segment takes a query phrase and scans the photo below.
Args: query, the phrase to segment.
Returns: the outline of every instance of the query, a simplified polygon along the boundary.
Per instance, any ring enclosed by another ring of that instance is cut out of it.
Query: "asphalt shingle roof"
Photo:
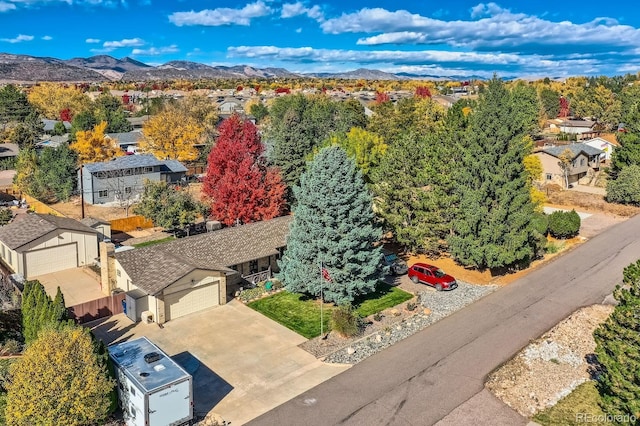
[[[230,266],[277,254],[279,248],[285,246],[292,216],[286,216],[268,220],[224,229],[185,238],[162,244],[117,253],[116,258],[127,273],[135,286],[151,294],[158,293],[194,269],[202,269],[231,272]]]
[[[110,139],[117,140],[119,145],[128,144],[137,144],[143,137],[143,133],[139,130],[134,130],[129,132],[115,133],[108,133],[106,134]]]
[[[577,156],[582,152],[589,156],[599,155],[604,152],[604,151],[586,144],[584,143],[576,143],[574,144],[564,145],[545,148],[543,151],[555,157],[558,157],[567,149],[571,150],[573,154],[573,159]]]
[[[162,165],[166,162],[159,160],[151,154],[141,154],[139,155],[131,155],[118,157],[110,161],[97,163],[86,164],[84,167],[85,170],[91,173],[106,171],[110,171],[127,169],[141,167],[150,167]]]
[[[62,229],[88,233],[97,234],[97,231],[73,219],[69,218],[50,215],[31,214],[18,215],[14,221],[4,226],[0,227],[0,240],[11,249],[19,251],[21,247],[57,229]]]

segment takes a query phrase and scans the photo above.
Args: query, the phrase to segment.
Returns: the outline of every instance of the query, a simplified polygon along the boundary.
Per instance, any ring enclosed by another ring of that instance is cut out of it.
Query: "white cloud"
[[[177,45],[169,45],[171,46],[159,47],[160,48],[153,47],[146,49],[133,49],[131,53],[132,56],[157,56],[163,54],[171,53],[175,53],[179,52]]]
[[[101,41],[100,39],[92,38],[88,38],[84,41],[87,43],[92,44],[100,43]]]
[[[12,11],[10,10],[15,10],[16,8],[15,4],[11,3],[0,1],[0,13],[3,12]]]
[[[272,46],[234,46],[227,49],[228,58],[241,58],[252,61],[263,61],[271,64],[278,61],[316,70],[328,64],[334,69],[344,69],[360,67],[371,67],[392,73],[407,72],[447,76],[456,75],[477,75],[490,78],[496,71],[500,76],[529,75],[542,75],[565,76],[580,74],[601,74],[605,66],[611,65],[591,56],[585,55],[578,57],[555,57],[551,55],[521,55],[512,53],[460,52],[433,50],[412,51],[388,50],[361,51],[357,50],[317,49],[310,47],[293,48]]]
[[[300,32],[301,34],[303,30],[302,28],[298,28],[294,31],[299,34]]]
[[[426,17],[404,10],[390,11],[380,8],[364,8],[358,11],[327,20],[321,24],[322,31],[329,34],[358,33],[375,34],[358,40],[358,44],[365,45],[400,44],[416,44],[447,45],[452,47],[488,51],[492,50],[529,53],[557,51],[562,52],[599,52],[612,46],[629,48],[640,45],[640,29],[627,25],[621,25],[614,19],[600,17],[585,23],[575,23],[567,21],[557,22],[521,13],[514,13],[494,3],[481,3],[470,10],[471,19],[450,21]]]
[[[45,41],[49,41],[53,39],[53,37],[48,35],[46,35],[41,38],[41,39]]]
[[[124,39],[117,41],[105,41],[103,44],[103,48],[108,49],[113,49],[125,47],[136,47],[141,46],[145,44],[144,40],[137,38],[131,39]]]
[[[304,15],[319,22],[324,22],[324,14],[320,6],[316,5],[308,8],[301,2],[297,2],[295,3],[289,3],[283,4],[281,12],[281,18],[292,18],[297,16]]]
[[[1,38],[0,41],[14,44],[17,43],[28,41],[32,41],[35,37],[31,35],[27,35],[19,34],[17,37],[13,38]]]
[[[193,11],[185,12],[174,12],[169,17],[169,21],[178,26],[192,26],[196,25],[209,26],[240,25],[245,26],[249,26],[252,19],[270,15],[273,10],[261,0],[259,0],[254,3],[247,4],[242,9],[223,8],[207,9],[197,12]]]

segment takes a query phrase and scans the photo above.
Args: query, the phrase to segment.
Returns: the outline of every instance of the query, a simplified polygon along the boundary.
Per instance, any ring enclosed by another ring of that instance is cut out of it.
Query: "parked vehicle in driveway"
[[[415,284],[422,283],[432,286],[438,291],[455,289],[458,285],[456,279],[435,266],[424,263],[417,263],[408,268],[408,275],[412,282],[417,283]]]
[[[383,252],[381,260],[381,265],[389,274],[398,275],[402,275],[407,273],[408,267],[407,263],[403,260],[397,256],[397,254],[383,248]]]

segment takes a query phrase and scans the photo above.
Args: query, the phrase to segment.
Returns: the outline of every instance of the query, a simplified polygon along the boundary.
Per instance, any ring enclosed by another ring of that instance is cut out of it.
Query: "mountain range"
[[[75,58],[67,60],[45,57],[0,53],[0,83],[4,82],[31,83],[41,81],[66,82],[77,82],[128,81],[137,81],[183,79],[203,79],[296,78],[321,78],[383,80],[427,79],[432,80],[462,80],[479,79],[479,76],[443,76],[401,73],[395,74],[372,69],[359,69],[347,72],[335,73],[308,73],[304,74],[294,73],[282,68],[257,68],[246,65],[228,66],[211,66],[200,63],[187,61],[173,61],[157,66],[152,66],[128,57],[119,59],[106,55],[99,55],[86,58]]]

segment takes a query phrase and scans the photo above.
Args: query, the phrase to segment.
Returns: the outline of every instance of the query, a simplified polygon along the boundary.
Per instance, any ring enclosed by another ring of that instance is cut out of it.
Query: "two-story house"
[[[180,181],[187,171],[186,167],[176,160],[159,160],[151,154],[143,154],[118,157],[110,161],[85,165],[78,172],[78,181],[84,196],[85,203],[94,204],[101,204],[116,201],[133,200],[140,196],[144,188],[144,180],[169,182],[176,183]]]
[[[579,183],[579,180],[587,176],[589,170],[598,170],[600,166],[600,158],[603,151],[599,149],[583,143],[576,143],[572,144],[548,147],[534,154],[540,159],[543,170],[543,183],[553,183],[565,186],[565,180],[563,167],[561,167],[561,157],[567,149],[571,154],[569,157],[570,162],[567,171],[567,182],[569,185]]]

